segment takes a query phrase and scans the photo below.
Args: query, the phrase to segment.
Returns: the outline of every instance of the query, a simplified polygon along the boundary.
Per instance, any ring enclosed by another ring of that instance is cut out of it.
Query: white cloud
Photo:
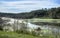
[[[8,2],[1,1],[0,4],[0,12],[7,12],[12,13],[13,11],[13,13],[26,12],[33,10],[35,10],[43,8],[48,8],[55,7],[59,7],[60,5],[49,0],[45,0],[47,1],[20,1]]]

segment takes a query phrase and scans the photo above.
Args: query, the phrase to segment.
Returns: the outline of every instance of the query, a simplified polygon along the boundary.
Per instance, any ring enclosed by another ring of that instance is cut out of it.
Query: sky
[[[49,8],[60,7],[60,0],[0,0],[0,12],[13,13],[18,13],[25,12],[29,12],[33,10],[36,10],[44,8]]]

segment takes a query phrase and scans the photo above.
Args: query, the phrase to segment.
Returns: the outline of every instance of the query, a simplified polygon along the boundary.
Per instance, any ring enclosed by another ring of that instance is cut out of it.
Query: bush
[[[21,34],[19,33],[27,34],[31,34],[31,32],[26,30],[16,30],[16,33]]]
[[[35,36],[39,36],[40,34],[40,32],[34,31],[32,31],[32,35]]]
[[[35,31],[32,31],[32,35],[35,36],[36,36],[36,35]]]
[[[23,31],[21,30],[16,30],[16,33],[21,34],[19,33],[23,33]]]

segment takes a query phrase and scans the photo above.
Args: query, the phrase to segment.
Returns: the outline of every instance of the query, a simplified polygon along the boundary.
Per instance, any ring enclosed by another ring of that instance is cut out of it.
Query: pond
[[[51,34],[51,33],[55,35],[56,34],[60,34],[60,27],[59,26],[49,25],[37,25],[30,23],[28,23],[28,27],[34,29],[38,28],[39,27],[42,29],[45,34]]]

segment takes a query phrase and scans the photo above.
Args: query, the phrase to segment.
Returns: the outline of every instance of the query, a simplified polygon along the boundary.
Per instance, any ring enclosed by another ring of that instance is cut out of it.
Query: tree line
[[[14,18],[25,19],[38,18],[49,18],[56,19],[60,19],[60,7],[56,8],[52,8],[48,9],[46,8],[42,9],[44,8],[38,10],[34,10],[30,12],[18,13],[17,14],[13,13],[6,13],[0,12],[0,17],[9,17]]]

